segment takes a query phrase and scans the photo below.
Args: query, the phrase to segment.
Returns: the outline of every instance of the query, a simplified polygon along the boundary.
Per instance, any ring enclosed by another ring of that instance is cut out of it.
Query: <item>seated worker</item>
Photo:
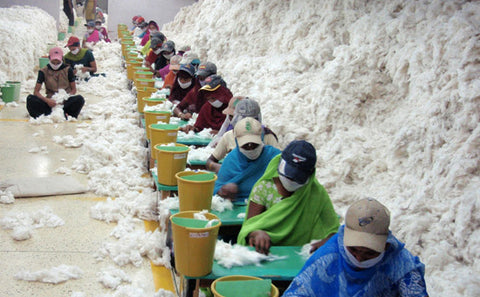
[[[71,51],[65,55],[64,60],[65,64],[69,65],[73,69],[74,75],[78,71],[75,68],[76,65],[84,65],[81,69],[82,72],[90,72],[90,75],[93,75],[97,70],[95,59],[92,52],[85,48],[81,48],[79,39],[75,36],[71,36],[68,41],[66,46]]]
[[[84,36],[84,38],[82,42],[82,47],[85,48],[87,47],[87,44],[95,45],[95,44],[104,39],[104,36],[96,29],[94,21],[89,21],[85,26],[87,27],[87,31]]]
[[[138,24],[137,21],[139,17],[142,17],[139,15],[137,15],[133,17],[132,20],[132,26],[130,30],[130,31],[134,31]]]
[[[252,117],[246,117],[238,122],[235,126],[233,132],[237,146],[227,155],[219,172],[214,188],[214,193],[224,198],[232,200],[234,203],[245,205],[245,201],[249,196],[253,186],[256,182],[263,174],[269,163],[275,156],[281,154],[280,150],[274,147],[264,144],[262,138],[263,131],[261,123]]]
[[[227,107],[229,101],[233,96],[229,89],[220,84],[224,80],[218,75],[209,76],[210,80],[206,85],[200,88],[201,95],[205,98],[207,103],[203,104],[194,125],[188,125],[180,128],[180,130],[187,133],[190,131],[198,132],[208,128],[212,129],[212,133],[216,134],[221,127],[225,119],[225,115],[222,111]]]
[[[139,16],[138,17],[135,22],[135,27],[131,30],[130,34],[136,37],[138,37],[145,31],[139,26],[144,23],[145,23],[145,19],[143,17]]]
[[[147,54],[145,58],[145,66],[149,68],[152,73],[156,72],[152,66],[155,62],[161,55],[162,47],[166,38],[161,32],[157,32],[159,33],[154,33],[152,34],[152,38],[150,41],[150,49]]]
[[[95,27],[98,32],[103,36],[103,40],[106,42],[111,42],[108,36],[108,33],[105,27],[102,26],[102,20],[98,19],[95,22]]]
[[[351,205],[347,211],[345,218],[345,225],[341,226],[338,233],[322,246],[309,258],[300,272],[294,279],[283,296],[356,296],[360,297],[375,296],[402,296],[423,297],[428,296],[424,276],[424,266],[420,261],[418,257],[414,257],[394,235],[389,230],[390,214],[387,208],[372,197],[358,201]]]
[[[189,52],[185,52],[182,58],[181,64],[191,64],[195,67],[195,71],[197,71],[200,64],[201,63],[199,58],[198,54],[195,53],[191,51],[187,51]]]
[[[181,56],[177,55],[175,55],[170,59],[170,63],[168,66],[169,71],[164,80],[164,84],[163,84],[162,88],[165,88],[172,89],[173,85],[175,82],[177,76],[178,70],[179,72],[180,66]],[[188,95],[192,90],[191,90],[186,94]],[[198,85],[196,84],[195,84],[194,88]]]
[[[155,61],[155,65],[154,72],[155,76],[160,77],[160,75],[159,70],[168,65],[170,60],[175,54],[175,43],[171,40],[167,40],[162,46],[158,57]]]
[[[141,42],[140,43],[141,46],[145,46],[150,39],[150,36],[154,33],[159,32],[159,28],[156,22],[152,20],[148,22],[148,29],[146,33],[142,38]]]
[[[185,65],[181,65],[177,73],[176,78],[174,82],[168,99],[175,104],[181,101],[194,86],[198,84],[198,82],[194,75],[195,70],[192,65],[189,64]]]
[[[259,104],[254,100],[250,99],[247,97],[238,97],[238,96],[231,99],[227,108],[223,110],[223,113],[227,115],[227,116],[220,130],[208,146],[215,146],[215,150],[207,160],[206,169],[218,173],[221,166],[218,161],[221,160],[237,146],[236,143],[232,127],[238,122],[244,118],[251,117],[257,120],[261,123],[262,118]],[[262,125],[262,141],[266,144],[278,148],[278,140],[273,131]]]
[[[150,65],[153,64],[158,57],[160,52],[160,50],[159,50],[162,46],[166,39],[166,37],[163,33],[159,31],[155,31],[150,34],[150,38],[140,51],[143,56],[148,56],[148,54],[152,51],[158,50],[157,51],[154,57],[149,58],[149,61]],[[159,39],[155,41],[156,45],[152,46],[152,40],[155,39]],[[150,67],[152,66],[147,66],[149,67],[153,70],[154,69]]]
[[[181,102],[177,105],[173,111],[174,115],[181,118],[183,120],[187,120],[191,119],[193,113],[199,113],[202,106],[207,101],[205,97],[206,92],[199,92],[200,88],[206,84],[206,78],[207,78],[217,73],[217,68],[215,64],[211,62],[201,63],[196,73],[196,76],[199,82],[197,86],[191,90],[189,92]],[[226,87],[226,83],[222,80],[220,84]],[[217,79],[221,79],[219,75]]]
[[[144,19],[141,23],[140,21],[138,25],[139,31],[137,37],[141,39],[147,34],[148,30],[148,24]],[[142,19],[144,18],[139,18]]]
[[[270,246],[296,246],[303,245],[317,239],[322,240],[314,245],[313,250],[320,246],[336,233],[339,227],[339,221],[327,192],[315,177],[316,152],[314,146],[303,140],[295,140],[288,144],[284,151],[270,162],[264,174],[253,187],[249,199],[246,218],[239,233],[237,241],[239,244],[254,246],[257,252],[268,254]]]
[[[49,64],[43,68],[39,70],[36,84],[35,86],[33,95],[29,95],[27,98],[26,107],[31,117],[36,118],[42,115],[48,115],[52,112],[52,108],[58,104],[52,97],[56,93],[61,89],[64,89],[70,96],[67,100],[63,102],[63,108],[66,120],[70,116],[77,118],[85,102],[84,98],[80,95],[75,95],[76,91],[75,76],[72,69],[63,63],[63,50],[59,47],[55,47],[49,50]],[[45,83],[46,92],[46,96],[43,96],[40,92],[43,83]]]

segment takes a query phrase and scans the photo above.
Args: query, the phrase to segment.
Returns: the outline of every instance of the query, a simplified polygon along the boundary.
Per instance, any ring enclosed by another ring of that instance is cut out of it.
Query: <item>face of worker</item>
[[[52,59],[54,60],[50,60],[50,63],[54,65],[59,65],[63,62],[62,61],[57,59]]]
[[[184,76],[183,73],[179,72],[179,74],[177,75],[180,82],[184,84],[188,83],[192,81],[192,77],[189,77],[189,76],[185,74]]]
[[[154,32],[157,31],[157,27],[156,29],[155,25],[151,24],[150,26],[149,24],[149,28],[150,32]]]
[[[73,54],[75,55],[78,54],[79,50],[80,50],[80,46],[76,46],[72,45],[67,47],[69,48],[69,49],[72,53]]]
[[[378,252],[368,248],[359,246],[349,246],[347,247],[346,247],[351,254],[360,262],[361,262],[372,259],[378,257],[381,253]]]

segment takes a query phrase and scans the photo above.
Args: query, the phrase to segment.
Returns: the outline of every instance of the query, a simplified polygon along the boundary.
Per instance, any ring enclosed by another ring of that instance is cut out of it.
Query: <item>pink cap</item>
[[[49,59],[52,60],[57,60],[62,61],[63,57],[63,50],[59,47],[54,47],[50,49],[49,54]]]

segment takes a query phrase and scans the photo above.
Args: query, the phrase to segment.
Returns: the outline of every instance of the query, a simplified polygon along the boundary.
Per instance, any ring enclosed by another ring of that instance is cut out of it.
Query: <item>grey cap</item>
[[[259,104],[254,100],[247,98],[244,99],[239,101],[235,107],[234,114],[238,114],[242,116],[243,117],[252,117],[256,119],[261,121],[261,112]],[[260,119],[259,118],[260,115]]]
[[[206,77],[217,73],[217,68],[215,64],[211,62],[208,62],[200,64],[196,73],[197,76],[201,76]]]
[[[93,21],[88,21],[85,25],[85,26],[90,27],[95,27],[95,22]]]
[[[162,32],[158,31],[155,31],[157,32],[153,32],[150,36],[151,36],[151,39],[156,38],[162,40],[160,41],[165,41],[166,37],[165,36]]]
[[[163,43],[163,40],[162,40],[158,38],[153,38],[151,39],[150,48],[156,48],[158,45]]]
[[[162,49],[161,52],[167,51],[169,52],[173,52],[175,48],[175,43],[173,41],[169,40],[167,41],[162,45]]]

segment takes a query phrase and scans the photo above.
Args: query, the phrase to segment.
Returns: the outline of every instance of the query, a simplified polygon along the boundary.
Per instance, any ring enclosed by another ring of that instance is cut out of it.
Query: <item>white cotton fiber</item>
[[[283,257],[270,254],[266,255],[259,253],[253,250],[249,250],[246,246],[237,245],[237,244],[232,245],[221,240],[218,240],[216,244],[214,258],[218,264],[223,266],[229,268],[236,266],[255,265],[259,266],[262,261],[273,261],[283,259],[286,257]]]
[[[159,289],[154,295],[154,297],[175,297],[176,295],[172,292],[167,290],[161,289]]]
[[[87,295],[83,292],[71,292],[73,293],[69,296],[72,297],[87,297]]]
[[[77,279],[83,276],[83,271],[79,267],[62,264],[62,265],[48,269],[44,269],[34,272],[24,270],[19,272],[15,275],[15,279],[29,281],[34,282],[38,282],[51,283],[56,284],[64,282],[71,279]]]
[[[84,80],[90,78],[90,74],[89,71],[87,71],[83,72],[82,69],[84,66],[81,64],[77,64],[76,66],[75,64],[76,75],[75,73],[76,79],[77,81]]]
[[[14,196],[12,192],[7,190],[3,191],[0,188],[0,203],[6,204],[10,204],[15,202],[15,200]]]
[[[225,199],[218,195],[214,195],[212,198],[212,202],[211,206],[212,210],[218,211],[219,212],[223,212],[227,210],[232,210],[233,208],[233,204],[230,199]]]
[[[81,146],[82,145],[82,141],[80,137],[75,138],[74,136],[70,135],[63,135],[61,136],[54,136],[53,139],[54,142],[67,148],[76,148]]]
[[[202,210],[202,211],[194,213],[194,219],[201,220],[203,220],[208,221],[208,220],[205,215],[206,214],[208,213],[208,210]]]
[[[193,146],[190,146],[190,151],[188,152],[187,163],[191,163],[193,161],[206,161],[214,151],[214,148],[208,147],[199,147],[197,148]]]
[[[123,283],[131,283],[131,278],[122,270],[111,266],[106,269],[102,270],[102,271],[97,273],[97,276],[99,281],[104,287],[112,289],[115,289]]]

